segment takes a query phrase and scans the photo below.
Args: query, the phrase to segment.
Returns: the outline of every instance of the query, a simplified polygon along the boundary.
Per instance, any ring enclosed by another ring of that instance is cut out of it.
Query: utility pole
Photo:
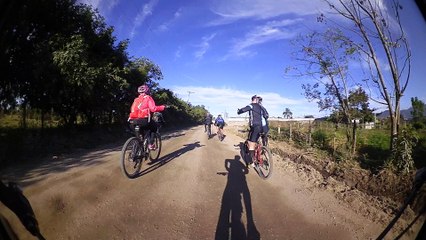
[[[191,93],[195,93],[196,92],[188,91],[188,95],[187,104],[189,104],[190,95]]]

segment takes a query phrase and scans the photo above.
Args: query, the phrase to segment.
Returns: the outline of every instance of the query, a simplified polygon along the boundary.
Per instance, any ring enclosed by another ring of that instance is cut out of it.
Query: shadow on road
[[[201,145],[199,141],[196,142],[192,143],[183,145],[183,147],[158,159],[157,161],[148,163],[149,167],[140,172],[136,178],[140,177],[153,171],[163,166],[171,161],[176,158],[187,152],[203,146],[205,145]]]
[[[166,134],[162,135],[162,140],[165,140],[178,137],[183,136],[186,134],[184,133],[173,133],[171,134]]]
[[[228,180],[223,194],[221,206],[215,237],[216,240],[223,239],[260,239],[260,234],[256,228],[253,217],[250,193],[246,180],[246,175],[248,171],[244,165],[240,160],[240,156],[236,155],[234,159],[225,159],[225,167],[227,171],[227,174],[221,173],[217,173],[219,174],[228,176]],[[247,226],[245,226],[242,220],[243,214],[243,202],[246,212]]]
[[[61,154],[55,155],[50,159],[46,157],[43,161],[37,160],[33,162],[26,160],[26,163],[14,166],[10,168],[1,170],[1,174],[2,178],[11,181],[19,182],[21,186],[24,187],[41,181],[49,176],[53,173],[59,173],[68,171],[70,169],[77,167],[95,167],[103,163],[105,158],[117,151],[121,151],[121,146],[116,144],[109,144],[93,149],[78,149],[73,151],[75,152],[64,157]]]
[[[250,158],[249,154],[246,149],[245,143],[243,142],[238,143],[240,144],[234,145],[235,149],[239,149],[240,153],[240,155],[242,158],[245,164],[247,165],[247,163],[248,163],[250,159],[248,158]]]

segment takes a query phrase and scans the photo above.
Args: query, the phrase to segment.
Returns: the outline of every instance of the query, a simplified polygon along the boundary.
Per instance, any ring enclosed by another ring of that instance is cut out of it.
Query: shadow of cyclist
[[[234,147],[240,151],[240,156],[241,156],[243,160],[246,165],[247,166],[250,161],[251,161],[249,152],[248,151],[247,147],[244,142],[240,142],[239,144],[234,145]]]
[[[260,234],[256,228],[253,217],[250,193],[246,180],[246,175],[248,172],[246,168],[242,162],[240,162],[240,156],[236,155],[234,159],[225,159],[225,167],[227,171],[228,179],[222,198],[221,208],[217,225],[215,237],[216,240],[223,239],[260,239]],[[246,227],[242,221],[243,213],[243,202],[246,212],[247,225]]]
[[[153,171],[160,167],[164,166],[166,164],[174,159],[179,157],[187,152],[203,146],[205,145],[201,145],[199,141],[196,142],[192,143],[183,145],[183,147],[162,157],[161,157],[156,161],[148,162],[149,167],[145,169],[138,174],[136,178],[140,177]]]

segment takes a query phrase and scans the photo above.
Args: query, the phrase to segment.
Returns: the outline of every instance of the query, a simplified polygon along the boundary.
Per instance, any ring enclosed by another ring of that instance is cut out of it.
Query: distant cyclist
[[[157,127],[156,123],[152,120],[152,113],[157,112],[161,112],[168,106],[164,105],[156,106],[155,102],[150,95],[150,89],[148,85],[141,85],[138,88],[139,97],[135,98],[133,103],[131,107],[131,111],[129,115],[129,122],[133,125],[140,125],[142,130],[146,130],[150,131],[149,136],[148,134],[149,140],[149,149],[155,149],[156,147],[154,144],[152,134],[157,131]]]
[[[211,129],[212,120],[213,116],[209,113],[207,111],[204,122],[205,131],[206,133],[208,129]]]
[[[262,126],[262,111],[263,113],[262,107],[258,102],[258,98],[255,94],[251,99],[251,103],[245,107],[240,109],[238,109],[237,114],[241,114],[245,112],[249,112],[249,123],[250,129],[247,140],[248,140],[249,149],[249,153],[250,157],[249,158],[247,163],[246,161],[247,167],[248,167],[253,164],[254,154],[255,147],[258,140],[262,131],[263,131]]]
[[[268,142],[268,135],[267,135],[269,131],[269,125],[268,121],[269,115],[267,111],[264,107],[262,103],[263,100],[262,97],[258,96],[258,104],[261,106],[262,110],[262,133],[263,131],[262,138],[262,144],[266,146]]]
[[[225,136],[223,131],[224,125],[225,127],[225,122],[220,113],[215,120],[215,121],[214,125],[217,126],[217,132],[222,134],[222,139],[221,139],[222,141]]]

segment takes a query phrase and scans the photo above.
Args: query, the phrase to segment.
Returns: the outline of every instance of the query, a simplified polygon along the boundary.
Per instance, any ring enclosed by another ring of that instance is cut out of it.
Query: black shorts
[[[156,132],[157,128],[156,123],[153,121],[148,121],[148,118],[140,118],[136,119],[133,119],[129,121],[131,126],[133,130],[135,130],[135,126],[138,125],[140,126],[140,133],[142,133],[142,131],[149,130],[152,132]]]
[[[217,123],[217,127],[221,129],[225,128],[224,127],[224,124],[223,123],[219,123],[218,125]]]
[[[248,137],[248,140],[252,142],[257,142],[260,136],[260,133],[263,132],[262,126],[251,126]]]

